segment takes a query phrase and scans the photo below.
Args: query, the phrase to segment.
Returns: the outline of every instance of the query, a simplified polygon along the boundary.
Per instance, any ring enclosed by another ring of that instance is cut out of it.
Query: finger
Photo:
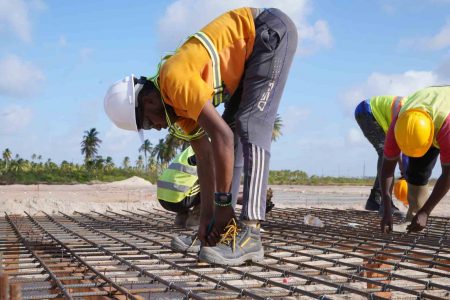
[[[380,224],[380,229],[381,233],[385,233],[384,230],[384,224],[382,221]]]
[[[207,239],[208,245],[208,246],[212,246],[211,247],[215,246],[216,242],[215,242],[214,238],[213,238],[210,236],[209,235]]]
[[[216,239],[219,239],[220,238],[220,234],[218,230],[215,228],[212,232],[212,236]]]
[[[411,223],[409,226],[409,232],[416,232],[420,231],[420,226],[417,226],[419,225],[415,223]]]
[[[198,237],[198,238],[200,241],[202,246],[205,246],[207,243],[205,237],[199,234]]]
[[[412,224],[408,225],[406,229],[407,231],[407,233],[411,233],[412,232],[412,228],[411,225]]]

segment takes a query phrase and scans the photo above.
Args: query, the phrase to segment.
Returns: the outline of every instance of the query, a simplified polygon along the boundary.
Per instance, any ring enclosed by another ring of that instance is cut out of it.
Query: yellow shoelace
[[[227,225],[224,230],[225,231],[221,236],[219,243],[230,245],[231,242],[233,246],[233,251],[235,250],[236,242],[236,237],[240,231],[234,218],[232,218]]]
[[[192,241],[190,245],[187,249],[188,250],[189,249],[194,245],[198,238],[198,235],[195,235],[195,237]]]

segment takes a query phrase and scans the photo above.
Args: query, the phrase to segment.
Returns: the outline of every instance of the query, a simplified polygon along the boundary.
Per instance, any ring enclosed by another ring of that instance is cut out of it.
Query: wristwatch
[[[218,206],[224,207],[226,206],[230,206],[232,202],[232,195],[231,193],[215,192],[215,205]]]

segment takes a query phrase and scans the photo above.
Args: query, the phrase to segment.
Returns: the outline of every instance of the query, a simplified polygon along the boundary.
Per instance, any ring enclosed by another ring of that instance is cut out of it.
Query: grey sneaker
[[[264,252],[261,240],[260,229],[245,225],[246,224],[241,223],[237,226],[235,219],[232,219],[225,229],[225,231],[220,242],[215,247],[201,247],[199,254],[199,259],[209,262],[231,266],[236,266],[241,265],[250,260],[256,262],[262,260],[264,257]]]
[[[175,236],[171,241],[171,246],[174,250],[182,252],[189,252],[196,253],[200,251],[201,241],[198,239],[196,234],[191,236],[183,235]]]
[[[198,227],[200,223],[200,205],[196,205],[190,210],[189,211],[186,219],[185,226],[185,227],[190,228],[198,228]]]
[[[186,222],[188,217],[188,212],[178,212],[175,217],[174,221],[174,225],[178,225],[179,226],[184,227],[186,226]]]

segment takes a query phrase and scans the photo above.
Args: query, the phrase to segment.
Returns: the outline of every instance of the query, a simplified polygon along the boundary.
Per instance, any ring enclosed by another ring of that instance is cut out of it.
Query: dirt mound
[[[118,181],[116,181],[111,183],[107,183],[106,185],[114,187],[116,186],[119,187],[147,187],[152,186],[152,183],[142,178],[137,176],[133,176],[133,177],[124,180]]]

